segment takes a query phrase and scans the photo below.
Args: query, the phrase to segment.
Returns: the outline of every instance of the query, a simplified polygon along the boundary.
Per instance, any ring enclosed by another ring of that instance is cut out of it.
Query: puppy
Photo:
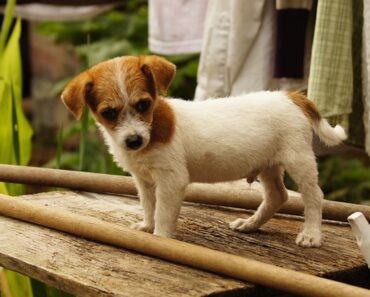
[[[255,231],[271,218],[288,198],[283,182],[283,173],[285,169],[298,185],[305,205],[305,222],[303,230],[296,239],[297,244],[304,247],[318,247],[321,243],[321,201],[324,195],[318,185],[318,173],[312,146],[312,130],[316,133],[323,142],[330,146],[336,145],[346,138],[343,128],[339,126],[333,128],[321,116],[315,105],[302,94],[297,92],[269,91],[259,92],[227,98],[197,102],[163,98],[176,72],[176,66],[160,56],[126,56],[109,60],[96,65],[74,78],[66,87],[61,99],[78,120],[81,116],[85,105],[89,107],[116,162],[133,175],[144,211],[144,221],[132,226],[136,229],[168,237],[173,236],[186,186],[192,182],[210,183],[235,180],[245,178],[251,182],[257,175],[264,189],[264,199],[254,215],[247,219],[240,218],[230,223],[230,229],[245,232]]]

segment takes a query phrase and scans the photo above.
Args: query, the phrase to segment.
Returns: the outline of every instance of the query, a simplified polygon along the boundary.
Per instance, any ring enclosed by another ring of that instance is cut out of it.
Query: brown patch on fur
[[[157,143],[169,143],[174,135],[175,129],[175,117],[172,109],[165,99],[159,98],[157,104],[153,112],[153,117],[151,133],[150,140],[150,145]]]
[[[288,97],[292,100],[294,104],[295,104],[303,111],[304,115],[308,118],[311,123],[315,122],[319,122],[321,120],[321,116],[315,104],[311,101],[302,93],[298,91],[294,91],[296,92],[287,92]]]
[[[92,81],[90,76],[85,72],[83,72],[72,80],[66,87],[63,92],[61,98],[63,102],[66,106],[72,113],[77,119],[80,119],[83,113],[85,102],[85,98],[87,93],[89,93],[92,87]]]
[[[146,77],[147,79],[149,88],[148,89],[151,95],[155,97],[157,96],[156,84],[155,83],[153,75],[148,65],[145,64],[141,66],[141,70]]]
[[[142,99],[150,100],[152,104],[151,108],[145,113],[138,113],[138,116],[144,121],[151,123],[152,119],[152,111],[155,99],[150,93],[150,85],[146,77],[140,68],[140,58],[131,56],[127,56],[100,63],[88,70],[88,72],[94,83],[94,87],[90,95],[86,99],[87,103],[96,116],[97,120],[112,130],[118,122],[124,120],[124,115],[120,112],[124,109],[130,108],[131,112],[135,113],[135,104]],[[115,108],[120,114],[116,121],[109,121],[103,118],[100,114],[108,108]],[[118,82],[121,76],[123,82]]]
[[[140,57],[141,67],[142,72],[145,74],[149,82],[153,80],[156,88],[160,94],[165,95],[169,86],[174,78],[176,71],[176,66],[170,62],[163,58],[155,55],[146,56]]]
[[[165,143],[171,139],[174,129],[174,116],[172,110],[165,101],[157,99],[157,91],[162,93],[166,92],[176,72],[177,67],[163,58],[155,56],[142,56],[138,57],[130,56],[126,56],[102,62],[82,73],[70,82],[63,93],[63,100],[67,106],[78,119],[81,117],[85,103],[87,104],[99,122],[109,129],[114,129],[117,124],[125,120],[124,117],[127,112],[134,114],[144,121],[152,125],[152,143],[158,142]],[[138,112],[135,108],[136,103],[144,99],[151,101],[151,106],[146,112]],[[101,113],[110,108],[116,109],[119,114],[116,120],[110,121],[104,118]]]
[[[142,62],[141,61],[142,57],[122,57],[122,69],[125,80],[124,82],[128,96],[129,96],[130,104],[132,105],[142,98],[149,97],[155,97],[155,92],[153,95],[151,91],[153,88],[151,82],[149,82],[147,78],[141,69]]]

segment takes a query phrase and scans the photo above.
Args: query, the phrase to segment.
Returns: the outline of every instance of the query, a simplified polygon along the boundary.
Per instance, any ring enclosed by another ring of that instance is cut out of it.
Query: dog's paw
[[[175,238],[175,233],[173,231],[159,230],[154,230],[153,234],[159,236],[169,238]]]
[[[139,223],[135,223],[130,226],[133,229],[146,232],[151,233],[153,233],[154,229],[154,227],[155,226],[146,224],[143,222],[137,222]]]
[[[304,230],[297,236],[296,243],[298,245],[304,247],[320,247],[321,245],[321,231],[319,230]]]
[[[234,222],[229,223],[229,227],[233,230],[235,231],[246,232],[253,232],[257,230],[259,226],[257,226],[255,222],[252,218],[244,219],[239,218],[233,221]]]

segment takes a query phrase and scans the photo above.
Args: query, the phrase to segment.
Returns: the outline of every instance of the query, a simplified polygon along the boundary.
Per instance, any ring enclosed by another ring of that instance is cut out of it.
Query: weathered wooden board
[[[109,246],[96,243],[45,228],[3,217],[0,217],[0,265],[23,273],[68,292],[81,296],[236,296],[244,295],[255,296],[277,296],[277,292],[223,277]],[[178,239],[234,254],[243,256],[284,267],[364,285],[370,285],[370,276],[347,223],[326,222],[323,227],[324,237],[324,246],[318,249],[305,249],[294,245],[295,238],[302,225],[302,218],[290,216],[278,216],[268,222],[260,231],[250,234],[238,233],[228,229],[227,222],[241,216],[248,216],[251,212],[228,208],[210,207],[192,204],[185,204],[181,213],[177,235]],[[35,203],[96,217],[106,221],[127,226],[142,219],[142,211],[137,200],[129,197],[85,193],[65,192],[54,192],[13,198],[31,200]]]

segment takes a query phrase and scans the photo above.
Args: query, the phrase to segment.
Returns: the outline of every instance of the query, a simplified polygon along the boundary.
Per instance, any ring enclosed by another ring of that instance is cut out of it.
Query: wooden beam
[[[34,203],[8,197],[0,194],[0,214],[6,216],[58,230],[86,238],[131,250],[177,263],[220,274],[296,294],[304,296],[337,297],[363,297],[370,296],[370,291],[357,287],[295,271],[214,250],[172,239],[159,237],[106,222],[93,218],[34,204]]]

